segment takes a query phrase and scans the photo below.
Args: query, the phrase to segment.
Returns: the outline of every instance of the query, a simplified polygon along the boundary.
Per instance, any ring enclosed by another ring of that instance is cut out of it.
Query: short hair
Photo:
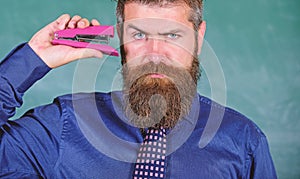
[[[126,3],[138,3],[151,6],[155,6],[166,7],[174,5],[179,5],[184,4],[191,8],[190,16],[188,20],[193,23],[194,29],[196,31],[197,31],[203,19],[202,18],[203,4],[202,0],[116,0],[117,2],[116,14],[117,18],[117,23],[119,23],[119,24],[124,22],[124,8]]]

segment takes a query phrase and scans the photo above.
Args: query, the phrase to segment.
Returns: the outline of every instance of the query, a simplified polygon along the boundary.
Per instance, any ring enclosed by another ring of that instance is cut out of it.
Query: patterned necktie
[[[160,129],[148,129],[148,130],[145,137],[143,142],[139,150],[138,156],[135,165],[135,169],[133,175],[133,179],[163,179],[165,175],[165,171],[166,161],[165,163],[166,155],[166,130],[162,128]]]

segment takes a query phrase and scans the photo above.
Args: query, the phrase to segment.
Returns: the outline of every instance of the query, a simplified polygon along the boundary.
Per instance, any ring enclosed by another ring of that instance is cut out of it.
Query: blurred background
[[[216,68],[225,80],[225,93],[219,98],[212,95],[212,84],[218,82],[218,78],[214,81],[213,76],[208,77],[208,68],[203,67],[203,74],[198,86],[198,91],[203,95],[210,97],[219,102],[237,110],[250,118],[264,131],[268,139],[271,152],[279,178],[296,179],[300,178],[300,94],[300,0],[254,0],[250,1],[218,0],[204,1],[204,18],[207,23],[206,41],[203,53],[200,57],[204,64],[210,60],[217,60],[220,67]],[[0,21],[2,22],[0,32],[0,55],[2,60],[17,44],[28,41],[32,35],[45,25],[54,20],[63,13],[73,15],[77,14],[89,19],[96,18],[106,25],[116,25],[115,14],[116,2],[109,0],[78,0],[74,1],[60,0],[28,0],[24,1],[18,0],[2,0]],[[71,63],[61,68],[52,70],[48,75],[33,86],[24,96],[24,105],[17,112],[15,119],[32,107],[52,102],[54,97],[72,92],[83,91],[108,91],[119,88],[119,84],[113,84],[113,80],[118,83],[118,74],[121,67],[119,57],[108,57],[103,59],[89,59]],[[116,37],[112,42],[115,47],[119,45]],[[85,79],[91,78],[92,82]]]

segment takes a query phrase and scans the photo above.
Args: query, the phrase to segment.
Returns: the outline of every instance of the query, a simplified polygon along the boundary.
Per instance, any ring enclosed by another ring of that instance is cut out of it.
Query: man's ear
[[[197,55],[200,55],[204,39],[206,28],[206,22],[204,21],[203,20],[199,27],[198,32],[198,50]]]
[[[119,39],[121,38],[121,26],[119,22],[116,26],[116,28]]]

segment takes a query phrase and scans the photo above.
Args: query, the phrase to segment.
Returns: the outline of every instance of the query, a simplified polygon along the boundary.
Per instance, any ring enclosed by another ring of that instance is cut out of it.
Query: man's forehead
[[[165,21],[166,23],[177,22],[188,25],[192,25],[192,24],[189,20],[190,15],[190,11],[191,9],[186,5],[182,5],[180,6],[177,4],[165,6],[153,5],[147,5],[139,3],[127,3],[126,5],[125,3],[124,14],[124,22],[128,21],[137,20],[145,19],[161,19],[161,22]]]

